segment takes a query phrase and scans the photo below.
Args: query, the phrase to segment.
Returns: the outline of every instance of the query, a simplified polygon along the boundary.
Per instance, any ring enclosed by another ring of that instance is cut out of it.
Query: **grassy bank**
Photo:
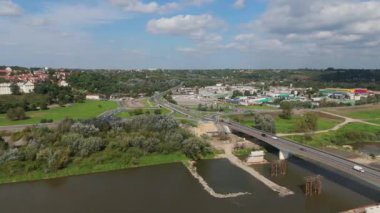
[[[358,143],[373,142],[380,141],[380,127],[359,123],[352,123],[346,125],[342,128],[336,131],[333,131],[326,133],[312,135],[311,137],[299,136],[288,136],[289,139],[305,144],[316,147],[322,147],[330,145],[344,145]]]
[[[103,113],[103,112],[117,108],[117,103],[110,101],[91,101],[89,100],[84,103],[76,103],[69,106],[63,107],[57,107],[46,110],[34,111],[26,112],[28,119],[24,120],[16,121],[12,121],[6,118],[6,114],[0,114],[0,126],[18,125],[25,124],[36,124],[40,123],[41,119],[51,119],[55,122],[60,121],[67,117],[75,119],[86,119],[95,117]]]
[[[373,119],[380,118],[380,105],[378,104],[376,105],[369,105],[353,107],[336,108],[332,108],[326,110],[340,115],[341,115],[357,119]]]
[[[284,119],[280,118],[277,114],[273,114],[275,121],[277,132],[278,133],[292,133],[297,132],[297,127],[296,125],[298,121],[303,117],[299,116],[294,116],[290,119]],[[325,117],[318,114],[317,129],[317,131],[322,130],[326,130],[332,128],[342,122],[340,121],[342,120],[332,118],[330,117]],[[230,116],[230,118],[246,126],[251,127],[255,125],[254,120],[254,115],[232,115],[234,116]]]
[[[51,172],[47,173],[42,170],[37,170],[30,172],[26,172],[22,174],[11,175],[7,175],[3,173],[0,173],[0,184],[9,183],[47,179],[88,174],[118,170],[130,168],[149,166],[155,165],[172,163],[181,162],[185,162],[189,160],[185,155],[181,153],[163,154],[152,154],[143,156],[133,163],[126,163],[123,158],[118,158],[110,160],[102,161],[101,153],[99,153],[85,159],[78,159],[76,160],[66,168],[55,172]],[[210,156],[206,156],[206,158],[210,158]]]
[[[116,115],[117,117],[124,118],[129,118],[136,115],[135,113],[136,109],[135,110],[131,110],[123,112],[120,113]],[[151,115],[155,114],[155,109],[141,109],[142,114],[151,114]],[[158,109],[160,110],[161,115],[166,115],[170,113],[169,109],[163,108]]]

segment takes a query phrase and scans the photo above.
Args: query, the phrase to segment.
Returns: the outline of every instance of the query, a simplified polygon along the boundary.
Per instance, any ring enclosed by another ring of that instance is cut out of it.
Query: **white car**
[[[279,138],[274,136],[273,135],[272,139],[277,140]]]
[[[363,168],[361,166],[355,165],[354,164],[353,169],[359,172],[364,173],[365,172]]]

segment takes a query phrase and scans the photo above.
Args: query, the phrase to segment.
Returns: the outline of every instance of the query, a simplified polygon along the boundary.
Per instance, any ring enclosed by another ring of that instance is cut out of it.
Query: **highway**
[[[380,189],[380,171],[374,168],[359,164],[336,155],[311,147],[307,146],[282,138],[277,137],[268,133],[252,128],[244,126],[239,123],[231,121],[225,122],[226,121],[221,121],[214,116],[206,118],[202,118],[192,113],[192,111],[170,103],[165,100],[158,95],[153,97],[154,101],[162,106],[185,115],[188,117],[193,117],[205,120],[217,122],[227,126],[232,130],[246,134],[267,143],[272,146],[284,151],[288,152],[291,154],[319,162],[330,167],[341,171],[373,185]],[[353,169],[354,165],[360,165],[364,170],[364,172],[360,172]]]
[[[281,138],[275,136],[261,131],[256,129],[247,127],[235,122],[222,122],[221,123],[227,126],[231,129],[235,131],[240,132],[258,139],[267,143],[279,149],[290,153],[294,155],[301,156],[305,158],[319,162],[358,178],[376,186],[376,187],[380,188],[380,172],[374,168],[359,164],[335,155],[307,146],[291,141]],[[354,165],[358,165],[364,168],[364,172],[360,172],[353,169]]]

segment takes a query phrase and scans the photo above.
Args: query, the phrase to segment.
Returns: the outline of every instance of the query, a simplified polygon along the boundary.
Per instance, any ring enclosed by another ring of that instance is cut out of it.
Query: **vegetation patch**
[[[295,115],[293,116],[289,119],[284,119],[280,117],[277,113],[273,113],[269,114],[274,118],[276,132],[279,133],[291,133],[304,132],[299,128],[299,124],[303,118],[303,116]],[[330,116],[324,116],[323,114],[317,113],[311,113],[315,115],[316,115],[318,119],[317,120],[316,131],[322,130],[326,130],[332,128],[340,123],[341,123],[341,119],[337,118],[333,118]],[[254,114],[244,114],[240,115],[236,115],[230,116],[228,117],[235,121],[236,121],[246,126],[251,127],[255,126],[255,121]]]
[[[103,112],[117,108],[117,103],[110,101],[95,101],[89,100],[82,103],[76,103],[69,106],[61,107],[58,106],[47,110],[30,111],[25,113],[27,118],[28,119],[22,120],[17,120],[13,121],[8,119],[6,114],[0,114],[0,126],[14,125],[27,124],[37,124],[44,120],[50,121],[52,120],[56,122],[64,119],[68,117],[75,119],[86,119],[93,118],[103,113]]]
[[[353,118],[360,119],[371,119],[380,118],[380,105],[378,104],[376,105],[370,105],[354,107],[348,107],[332,109],[329,109],[327,110],[337,114]]]
[[[118,119],[107,121],[103,119],[94,119],[80,122],[68,119],[61,122],[56,129],[40,128],[31,128],[12,134],[9,141],[4,141],[0,136],[0,183],[60,177],[70,175],[75,175],[133,167],[185,161],[189,159],[196,160],[212,156],[213,151],[204,138],[200,138],[193,135],[188,131],[181,128],[175,120],[169,117],[156,115],[154,116],[139,116],[126,121],[122,121]],[[15,141],[24,141],[23,145],[16,145]]]
[[[170,113],[170,111],[169,110],[165,108],[151,109],[143,109],[139,108],[139,109],[130,110],[122,112],[116,115],[116,117],[123,118],[129,118],[133,116],[144,115],[166,115]]]
[[[327,133],[317,134],[313,135],[307,134],[303,136],[288,136],[287,138],[298,142],[317,147],[321,147],[329,145],[343,145],[361,143],[373,142],[380,141],[380,127],[359,123],[351,123],[346,125],[340,129],[336,131],[331,131]]]

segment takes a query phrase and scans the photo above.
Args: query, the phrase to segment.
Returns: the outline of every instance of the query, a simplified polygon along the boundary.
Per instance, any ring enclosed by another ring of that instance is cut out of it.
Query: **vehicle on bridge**
[[[353,167],[354,170],[364,173],[365,171],[364,170],[361,166],[355,165]]]

